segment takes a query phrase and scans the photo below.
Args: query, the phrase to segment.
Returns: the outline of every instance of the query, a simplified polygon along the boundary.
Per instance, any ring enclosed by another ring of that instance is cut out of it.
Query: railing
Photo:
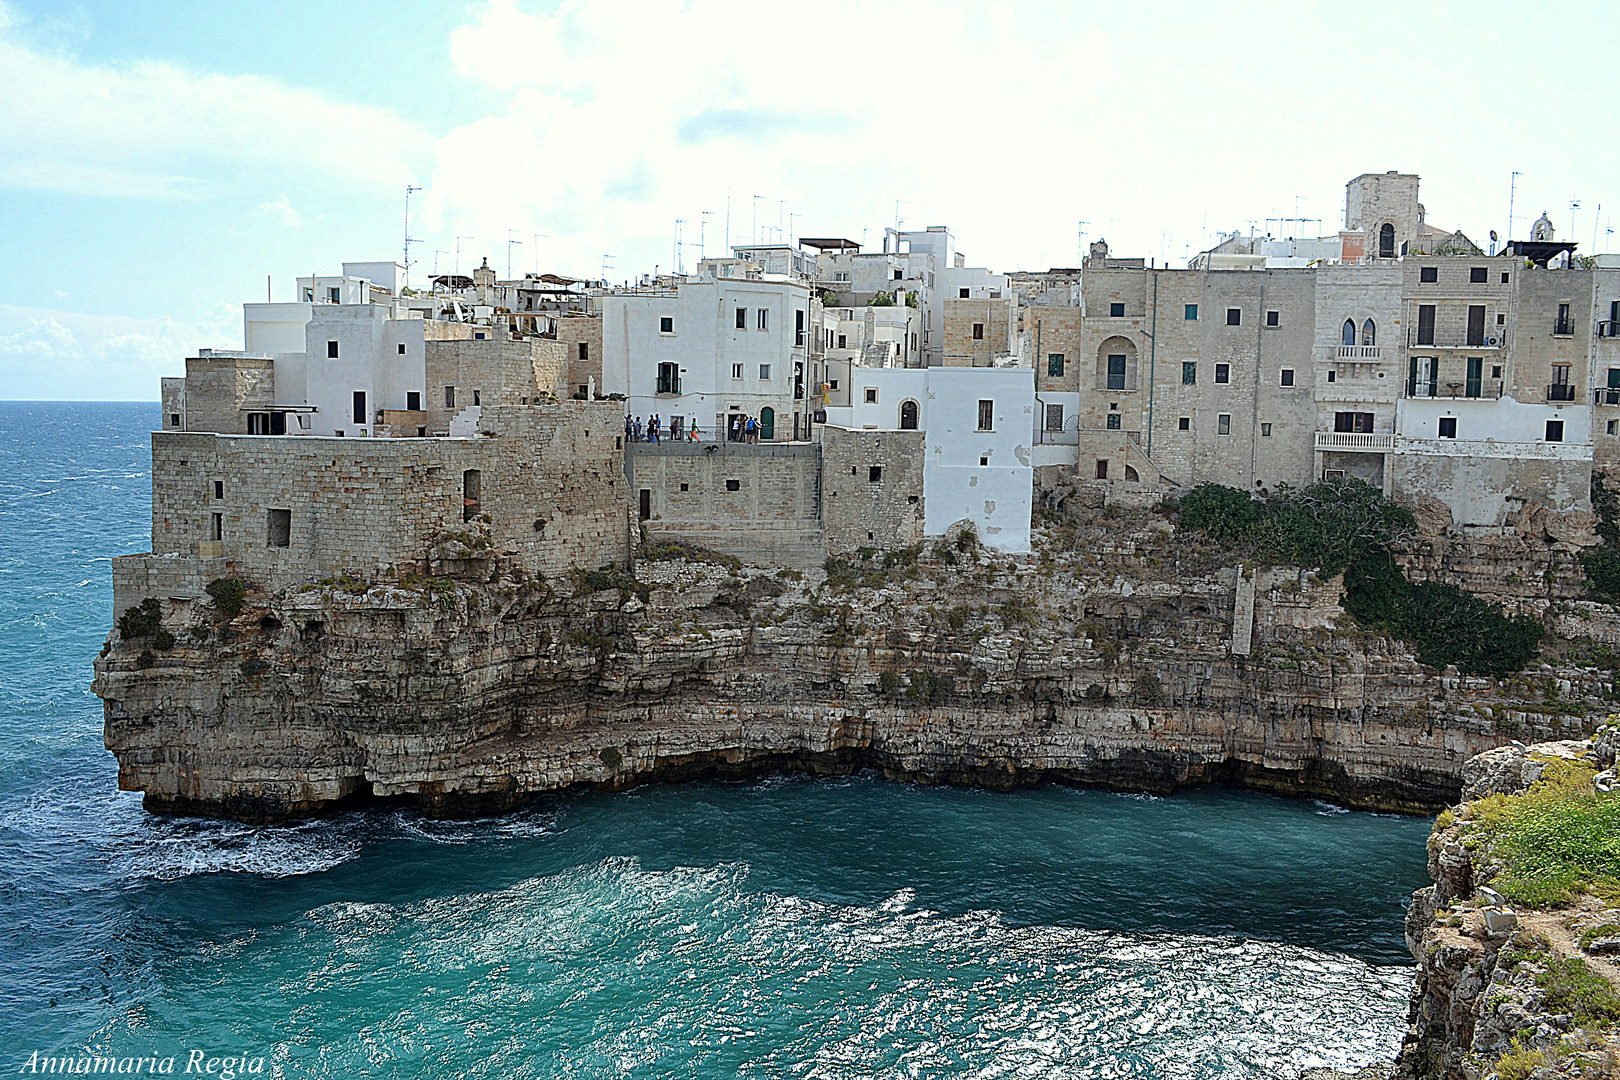
[[[1394,449],[1394,434],[1334,432],[1317,431],[1315,435],[1315,450],[1386,451]]]
[[[1556,383],[1548,386],[1546,400],[1550,402],[1573,402],[1575,398],[1575,388],[1573,384],[1565,383]]]
[[[1444,338],[1431,335],[1429,340],[1422,340],[1423,335],[1416,328],[1409,330],[1409,347],[1458,350],[1467,349],[1495,350],[1501,348],[1502,336],[1483,335],[1477,339],[1458,341],[1453,338]]]
[[[1342,345],[1337,348],[1337,358],[1341,360],[1349,360],[1376,361],[1382,359],[1382,348],[1378,346],[1346,346]]]
[[[1555,319],[1553,331],[1553,336],[1572,336],[1574,332],[1573,320],[1569,319]]]
[[[1598,323],[1598,338],[1611,338],[1620,337],[1620,321],[1614,320],[1603,320]]]
[[[1620,388],[1598,388],[1593,390],[1593,403],[1597,405],[1620,405]]]

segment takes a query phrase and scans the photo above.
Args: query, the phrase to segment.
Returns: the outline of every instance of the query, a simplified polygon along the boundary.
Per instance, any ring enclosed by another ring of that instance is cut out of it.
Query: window
[[[1466,363],[1465,397],[1474,398],[1481,397],[1482,391],[1483,357],[1468,357]]]
[[[803,310],[795,309],[795,346],[802,346],[804,343],[804,322],[805,314]]]
[[[1052,353],[1048,355],[1048,373],[1049,377],[1062,377],[1064,369],[1064,354],[1060,353]]]
[[[421,411],[421,396],[420,392],[407,392],[407,411]]]
[[[1109,413],[1106,418],[1106,428],[1109,430],[1119,430],[1122,425],[1121,416],[1117,413]]]
[[[1295,384],[1295,373],[1294,369],[1282,368],[1280,374],[1280,385],[1283,387],[1293,387]]]
[[[209,539],[214,542],[219,542],[223,540],[223,513],[214,513],[210,515],[210,532]],[[1611,421],[1611,434],[1613,429],[1613,421]]]
[[[327,358],[338,358],[339,354],[338,347],[339,343],[335,340],[327,340]]]
[[[1335,416],[1334,431],[1340,433],[1372,433],[1374,424],[1374,414],[1359,412],[1337,412]]]
[[[1280,312],[1275,310],[1267,310],[1265,317],[1265,326],[1273,328],[1280,326]]]
[[[589,361],[589,347],[588,342],[580,342],[578,345],[578,361]]]
[[[1180,417],[1178,421],[1178,430],[1183,431],[1190,431],[1190,417]]]
[[[216,500],[223,500],[224,496],[224,481],[217,480],[213,482],[214,492],[212,497]]]
[[[1546,423],[1546,441],[1551,442],[1562,442],[1564,437],[1564,421],[1560,420],[1548,420]]]
[[[771,377],[771,365],[762,363],[759,367],[759,377],[761,381],[769,381]]]
[[[835,391],[839,390],[839,380],[835,379],[829,379],[828,385],[830,390]]]
[[[1470,282],[1482,284],[1488,282],[1488,268],[1484,267],[1475,267],[1470,269]]]
[[[367,420],[367,397],[365,392],[356,390],[353,394],[353,421],[357,424],[365,424]]]
[[[1569,335],[1573,333],[1572,321],[1570,317],[1571,305],[1567,303],[1559,303],[1557,309],[1557,315],[1554,330],[1554,335]]]
[[[899,269],[893,269],[893,280],[902,280],[902,271]]]
[[[677,394],[681,393],[678,363],[665,362],[658,365],[656,387],[656,394]]]
[[[1418,310],[1417,345],[1434,345],[1435,315],[1436,307],[1432,305],[1420,305]]]
[[[341,298],[341,294],[340,287],[328,287],[328,297],[330,302],[335,304],[340,302]]]
[[[740,490],[740,481],[737,479],[726,479],[726,490],[734,492]]]
[[[980,456],[979,463],[981,467],[988,465],[988,456]]]
[[[475,388],[472,392],[472,405],[476,407],[481,405],[481,390]]]
[[[882,467],[877,465],[869,466],[868,474],[869,482],[877,483],[881,481],[882,475]]]
[[[1106,389],[1123,390],[1126,384],[1126,356],[1122,354],[1109,354],[1107,359]]]
[[[919,425],[918,404],[912,400],[902,402],[900,409],[900,430],[917,430]]]
[[[170,426],[176,428],[180,427],[181,421],[180,414],[170,414]]]
[[[270,428],[269,413],[248,413],[248,435],[265,435],[270,434]]]
[[[978,430],[985,431],[993,430],[994,405],[993,400],[978,400]]]
[[[1045,408],[1044,427],[1045,431],[1061,431],[1063,427],[1063,406],[1059,404],[1047,404]]]
[[[1182,364],[1182,385],[1196,385],[1197,381],[1197,363],[1192,361],[1184,361]]]
[[[762,331],[768,330],[768,309],[757,309],[756,328]]]
[[[965,287],[959,288],[959,298],[969,298],[971,290]]]
[[[1486,311],[1484,305],[1471,305],[1468,309],[1467,331],[1466,344],[1472,346],[1485,345],[1485,317]]]
[[[1494,379],[1502,379],[1502,369],[1501,365],[1493,365],[1491,371],[1492,372],[1491,377]]]
[[[267,514],[267,546],[271,547],[286,548],[290,546],[290,509],[268,509]]]
[[[1184,320],[1189,321],[1197,320],[1198,316],[1198,304],[1186,304],[1184,308]]]
[[[1393,224],[1385,223],[1379,229],[1379,258],[1395,258],[1395,234]]]
[[[1231,433],[1231,418],[1230,414],[1218,414],[1217,419],[1217,434],[1221,436],[1229,436]]]
[[[1336,382],[1336,370],[1328,370],[1326,374],[1326,381],[1331,384]]]
[[[1454,439],[1457,437],[1457,418],[1453,417],[1441,417],[1438,421],[1438,437]]]
[[[1230,326],[1236,326],[1241,325],[1242,319],[1241,308],[1228,308],[1226,315],[1226,323]]]
[[[864,395],[864,403],[870,404],[874,404],[878,403],[878,388],[874,387],[863,387]]]
[[[1116,302],[1110,304],[1110,317],[1124,317],[1125,313],[1125,304]]]
[[[673,333],[673,317],[660,317],[659,324],[659,329],[660,333]]]
[[[1606,432],[1610,435],[1615,435],[1617,431],[1617,421],[1613,420],[1609,420],[1607,423]]]
[[[679,490],[682,492],[687,492],[689,489],[689,483],[681,483]]]
[[[1216,363],[1214,381],[1217,384],[1229,384],[1230,365],[1225,363]]]
[[[846,348],[846,335],[840,333],[837,337],[837,348],[841,349]]]
[[[1499,312],[1496,317],[1496,326],[1505,326],[1505,313],[1501,313]]]
[[[406,351],[406,347],[404,343],[399,343],[397,346],[397,351],[398,355],[405,355]]]
[[[972,336],[974,340],[983,340],[984,336],[984,325],[981,323],[974,323]]]
[[[1272,424],[1268,422],[1261,424],[1261,437],[1270,437],[1272,433]]]
[[[444,404],[446,408],[455,408],[455,388],[452,384],[444,387]]]
[[[1420,275],[1420,283],[1437,283],[1437,267],[1431,266],[1420,267],[1419,273]]]
[[[741,380],[743,377],[743,363],[732,363],[732,378],[735,380]]]
[[[1364,346],[1375,346],[1377,342],[1376,325],[1370,318],[1363,323],[1361,344]]]
[[[1098,459],[1095,463],[1095,478],[1101,480],[1106,480],[1108,476],[1108,461],[1105,459]]]
[[[474,335],[475,340],[486,340],[486,335],[484,331],[477,331]]]
[[[739,307],[735,309],[735,329],[747,329],[747,309],[744,307]]]

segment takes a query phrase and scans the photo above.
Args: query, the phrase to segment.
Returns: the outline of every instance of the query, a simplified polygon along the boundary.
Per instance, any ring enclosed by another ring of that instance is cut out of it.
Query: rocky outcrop
[[[1608,899],[1577,889],[1567,902],[1550,909],[1513,903],[1490,887],[1505,870],[1486,833],[1473,827],[1478,799],[1522,795],[1561,761],[1586,767],[1585,776],[1614,764],[1613,728],[1592,740],[1508,745],[1484,753],[1464,764],[1464,800],[1439,818],[1429,844],[1429,873],[1434,884],[1415,893],[1406,920],[1406,942],[1420,965],[1411,1004],[1409,1028],[1394,1075],[1402,1080],[1466,1080],[1611,1074],[1620,1053],[1611,1018],[1583,1016],[1560,987],[1607,985],[1611,1003],[1620,975],[1611,955],[1620,944],[1620,910]]]
[[[318,811],[350,799],[403,798],[443,815],[499,811],[543,791],[584,783],[618,788],[650,780],[782,770],[835,773],[871,768],[901,779],[1011,787],[1054,780],[1160,793],[1212,781],[1413,813],[1455,802],[1469,757],[1511,738],[1578,735],[1587,710],[1613,686],[1604,671],[1573,666],[1503,683],[1422,668],[1405,645],[1349,625],[1338,605],[1339,585],[1298,569],[1234,567],[1151,519],[1051,537],[1038,555],[1011,557],[949,542],[799,573],[746,569],[694,552],[637,564],[634,578],[606,571],[550,582],[522,578],[497,550],[432,564],[439,577],[337,578],[274,595],[251,592],[241,612],[228,618],[208,601],[165,601],[162,624],[173,645],[112,634],[96,668],[95,692],[105,699],[107,745],[118,760],[121,786],[145,792],[148,808],[263,820]],[[1255,598],[1246,656],[1234,620],[1240,574]]]

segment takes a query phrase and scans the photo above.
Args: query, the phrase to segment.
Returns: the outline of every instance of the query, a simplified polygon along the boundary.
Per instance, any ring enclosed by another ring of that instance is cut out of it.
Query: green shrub
[[[954,677],[948,674],[936,674],[922,669],[914,669],[907,672],[907,682],[906,697],[912,702],[918,704],[937,704],[945,701],[954,690]]]
[[[251,657],[240,663],[240,670],[243,675],[249,677],[256,677],[270,670],[270,664],[258,657]]]
[[[1244,491],[1218,484],[1207,483],[1196,486],[1177,501],[1179,523],[1184,528],[1201,530],[1216,539],[1229,542],[1247,537],[1259,524],[1263,515],[1263,508]]]
[[[136,663],[137,669],[146,669],[155,665],[156,661],[155,653],[150,649],[145,649],[137,656]]]
[[[173,634],[166,629],[160,628],[152,635],[152,648],[157,651],[168,651],[174,648],[176,640]]]
[[[156,632],[162,624],[162,610],[160,602],[153,598],[145,598],[140,604],[127,608],[117,621],[117,627],[122,641],[147,637]]]
[[[955,544],[957,550],[961,552],[971,552],[979,545],[979,539],[976,528],[973,524],[969,522],[958,535]]]
[[[1577,958],[1551,960],[1546,971],[1537,977],[1536,985],[1546,991],[1544,1006],[1549,1012],[1572,1014],[1575,1025],[1604,1027],[1620,1018],[1620,996],[1608,980],[1592,971],[1583,959]]]
[[[1487,846],[1506,866],[1492,884],[1509,899],[1531,906],[1544,907],[1567,903],[1581,889],[1612,889],[1620,884],[1620,793],[1598,793],[1591,784],[1596,771],[1588,765],[1560,760],[1547,761],[1541,779],[1520,795],[1493,794],[1471,805],[1466,837]]]
[[[622,764],[623,760],[621,752],[615,747],[608,747],[599,751],[599,758],[608,769],[618,769]]]
[[[621,602],[626,601],[633,595],[645,602],[650,596],[651,588],[613,564],[606,564],[597,570],[589,571],[576,567],[571,570],[575,585],[575,596],[582,596],[617,589],[621,596]]]
[[[246,582],[238,577],[217,579],[206,586],[205,590],[219,610],[229,616],[233,617],[239,614],[244,604],[247,590]]]
[[[897,672],[890,670],[885,670],[879,673],[879,694],[885,698],[892,699],[899,695],[903,682],[901,677]]]
[[[1317,483],[1298,491],[1284,486],[1268,499],[1258,529],[1262,550],[1279,561],[1320,568],[1328,577],[1351,565],[1387,551],[1390,545],[1411,535],[1415,528],[1415,520],[1409,511],[1383,496],[1378,489],[1358,479],[1344,478]]]

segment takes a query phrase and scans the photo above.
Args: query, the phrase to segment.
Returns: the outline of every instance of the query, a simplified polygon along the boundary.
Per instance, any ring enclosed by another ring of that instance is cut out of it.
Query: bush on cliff
[[[1393,558],[1390,547],[1412,536],[1416,526],[1412,514],[1363,481],[1345,477],[1294,490],[1285,486],[1259,501],[1236,489],[1213,484],[1198,485],[1178,502],[1179,523],[1227,543],[1248,543],[1262,559],[1318,567],[1325,576],[1345,571],[1343,607],[1361,623],[1387,632],[1413,646],[1420,662],[1440,669],[1453,664],[1463,673],[1503,677],[1523,668],[1536,654],[1544,630],[1534,619],[1509,617],[1495,605],[1455,587],[1433,582],[1411,584]]]
[[[121,640],[132,640],[150,636],[160,628],[162,619],[162,609],[159,601],[152,598],[146,598],[138,605],[130,606],[116,621]]]
[[[1591,501],[1598,520],[1596,528],[1600,543],[1582,553],[1582,561],[1588,577],[1591,589],[1612,602],[1620,601],[1620,502],[1614,493],[1608,490],[1599,474],[1594,473],[1591,484]]]
[[[1505,866],[1491,884],[1511,900],[1538,908],[1567,903],[1581,889],[1613,896],[1620,887],[1620,793],[1598,793],[1593,784],[1595,768],[1583,763],[1556,759],[1545,762],[1542,778],[1520,795],[1493,794],[1470,805],[1464,832],[1465,843],[1481,847]]]
[[[205,590],[220,611],[228,616],[233,617],[239,614],[243,607],[247,591],[246,582],[240,577],[217,579],[206,586]]]

